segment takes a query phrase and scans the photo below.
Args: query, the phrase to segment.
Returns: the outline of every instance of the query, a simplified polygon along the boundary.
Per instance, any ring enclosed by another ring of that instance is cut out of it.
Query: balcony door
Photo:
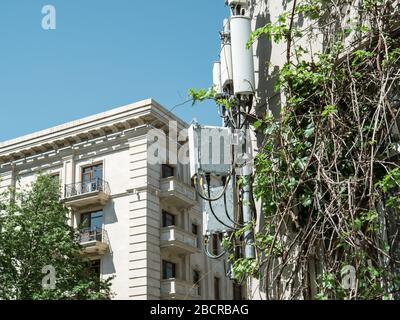
[[[91,182],[99,179],[103,179],[103,164],[99,164],[97,165],[91,166],[83,168],[82,173],[82,182]]]
[[[80,224],[82,229],[91,230],[102,229],[103,219],[103,212],[101,211],[97,211],[95,212],[85,213],[81,214],[81,224]]]
[[[83,168],[82,173],[82,186],[84,193],[88,192],[97,191],[102,191],[103,168],[103,164],[99,164],[97,165],[91,166]]]
[[[80,215],[81,240],[83,242],[96,240],[101,242],[103,223],[103,211],[98,211],[94,212],[84,213]]]

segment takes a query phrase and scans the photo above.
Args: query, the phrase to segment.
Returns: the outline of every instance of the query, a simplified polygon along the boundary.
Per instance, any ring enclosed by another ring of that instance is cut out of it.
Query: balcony
[[[199,293],[199,287],[188,282],[183,280],[175,279],[169,279],[167,280],[161,280],[161,299],[168,300],[197,300],[201,299]]]
[[[110,190],[108,182],[101,179],[97,179],[87,182],[80,182],[75,184],[65,185],[64,197],[62,200],[66,207],[76,209],[94,205],[100,205],[104,206],[108,200],[110,196]]]
[[[197,246],[197,237],[193,234],[185,231],[175,226],[171,226],[169,227],[165,227],[161,229],[161,238],[160,236],[161,243],[161,248],[167,251],[174,252],[172,253],[176,254],[184,255],[197,253],[199,250]]]
[[[186,207],[191,207],[197,204],[196,193],[195,189],[188,185],[182,182],[175,177],[169,177],[161,179],[160,188],[160,198],[165,202],[175,206]]]
[[[83,254],[91,256],[97,256],[105,254],[109,248],[109,241],[107,231],[97,228],[95,229],[84,229],[80,231],[80,244],[83,248]]]

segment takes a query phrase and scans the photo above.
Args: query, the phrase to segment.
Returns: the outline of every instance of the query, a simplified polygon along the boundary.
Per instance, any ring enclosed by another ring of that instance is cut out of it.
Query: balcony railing
[[[108,243],[108,235],[106,230],[98,228],[93,228],[95,229],[81,229],[80,232],[80,244],[84,243],[96,241]]]
[[[160,236],[161,244],[161,248],[165,248],[167,250],[174,252],[178,254],[192,254],[198,252],[197,237],[193,234],[179,228],[175,226],[171,226],[169,227],[165,227],[161,229],[161,238]]]
[[[69,207],[82,207],[90,205],[99,204],[104,205],[109,198],[110,194],[110,188],[108,183],[102,179],[97,178],[93,180],[86,182],[80,182],[72,184],[66,185],[65,186],[63,202]]]
[[[197,201],[196,192],[194,188],[175,177],[169,177],[161,179],[160,188],[161,193],[160,196],[165,201],[170,202],[174,205],[178,205],[184,207],[190,207],[196,205]]]
[[[198,285],[194,285],[186,281],[174,278],[174,279],[161,280],[161,298],[164,299],[190,300],[196,299],[200,299],[200,290]]]
[[[65,185],[65,198],[69,198],[94,192],[103,192],[109,195],[110,191],[110,190],[108,182],[107,182],[102,179],[98,178],[88,182],[80,182],[73,184]]]
[[[92,229],[88,228],[89,229],[81,229],[79,235],[80,244],[84,249],[84,253],[89,254],[95,254],[100,255],[104,254],[107,250],[109,246],[109,240],[107,231],[103,229],[97,228]]]

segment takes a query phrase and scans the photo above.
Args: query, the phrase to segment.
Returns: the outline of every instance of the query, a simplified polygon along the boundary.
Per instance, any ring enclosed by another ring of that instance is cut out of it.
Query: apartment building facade
[[[183,131],[189,126],[155,101],[150,99],[5,142],[0,143],[0,190],[12,186],[19,188],[28,188],[39,172],[49,173],[58,178],[62,187],[62,201],[70,210],[70,225],[81,230],[81,243],[85,252],[102,278],[113,276],[112,287],[115,299],[165,299],[194,300],[211,299],[219,300],[240,298],[237,287],[226,276],[225,263],[222,259],[212,260],[203,253],[202,210],[189,176],[188,164],[150,163],[148,159],[151,145],[156,141],[149,133],[151,129],[167,133],[169,121],[177,122],[177,132]],[[212,245],[215,251],[220,250],[217,240]]]

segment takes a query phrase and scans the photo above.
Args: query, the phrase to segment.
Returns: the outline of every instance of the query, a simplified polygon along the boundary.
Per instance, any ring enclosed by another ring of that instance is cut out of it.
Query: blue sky
[[[0,0],[0,105],[1,115],[0,142],[5,140],[130,103],[152,97],[169,109],[187,99],[187,90],[192,87],[209,87],[212,80],[212,62],[218,59],[219,47],[219,31],[228,12],[223,0],[155,0],[151,1],[125,0]],[[190,103],[173,111],[189,123],[194,117],[203,124],[218,125],[220,121],[214,105],[210,103],[194,107]],[[43,5],[54,5],[57,11],[57,29],[45,31],[41,26]]]

